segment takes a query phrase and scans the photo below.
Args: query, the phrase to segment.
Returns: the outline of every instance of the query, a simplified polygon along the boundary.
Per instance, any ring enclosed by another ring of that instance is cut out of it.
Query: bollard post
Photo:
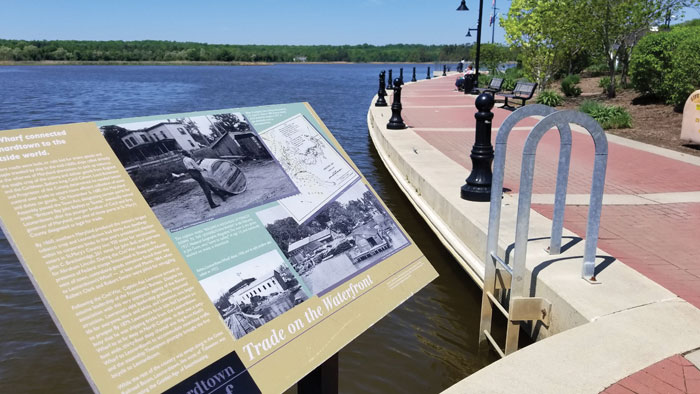
[[[388,82],[386,88],[389,89],[393,89],[393,84],[392,69],[389,69],[388,80],[387,80]]]
[[[443,65],[443,71],[442,76],[446,76],[447,74],[446,75],[447,70],[447,66],[445,65]]]
[[[494,115],[491,111],[494,105],[494,99],[492,95],[488,93],[482,93],[476,99],[475,104],[478,111],[475,115],[476,123],[475,142],[472,148],[470,157],[472,162],[472,170],[469,176],[466,180],[466,184],[461,187],[461,198],[466,200],[475,201],[489,201],[491,192],[492,172],[491,166],[494,158],[494,151],[491,141],[491,126]]]
[[[387,124],[387,129],[405,129],[406,127],[401,116],[402,107],[401,100],[401,82],[397,77],[394,81],[394,92],[393,99],[391,107],[392,112],[392,116]]]
[[[413,67],[412,79],[411,82],[415,82],[417,81],[416,76],[416,67]]]
[[[431,75],[430,68],[429,66],[427,69],[427,75],[426,79],[431,79]]]
[[[403,75],[403,68],[400,68],[400,73],[399,78],[401,82],[402,86],[403,84],[403,80],[404,82]]]
[[[388,105],[385,99],[385,97],[387,94],[385,88],[385,72],[383,69],[379,74],[379,86],[377,96],[378,94],[378,98],[375,104],[376,107],[385,107]]]

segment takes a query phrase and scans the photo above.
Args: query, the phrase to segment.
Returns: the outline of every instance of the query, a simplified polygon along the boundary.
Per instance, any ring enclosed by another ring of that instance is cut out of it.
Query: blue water
[[[421,220],[395,185],[371,145],[367,132],[366,115],[371,99],[376,92],[379,71],[393,67],[396,78],[399,65],[284,65],[233,67],[211,66],[0,66],[0,130],[47,125],[183,112],[305,101],[309,102],[441,275],[438,279],[415,295],[340,352],[340,386],[343,393],[437,393],[488,363],[476,356],[480,292]],[[6,240],[0,236],[0,393],[90,392],[87,383]],[[426,65],[417,65],[417,75],[420,80],[426,76]],[[404,80],[411,80],[411,65],[404,65]]]

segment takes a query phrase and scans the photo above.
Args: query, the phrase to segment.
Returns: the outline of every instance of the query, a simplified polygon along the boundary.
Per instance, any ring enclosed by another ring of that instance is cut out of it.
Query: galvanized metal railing
[[[571,153],[572,138],[570,124],[577,124],[588,131],[595,143],[595,159],[582,272],[583,279],[595,282],[595,260],[607,156],[607,140],[603,131],[596,121],[586,114],[574,111],[556,111],[551,107],[535,104],[522,107],[515,111],[507,118],[499,129],[496,140],[490,204],[486,262],[480,328],[479,345],[490,343],[502,357],[517,350],[520,321],[541,321],[548,326],[551,318],[551,303],[543,298],[525,296],[525,279],[528,235],[536,150],[541,139],[548,130],[557,127],[560,138],[560,146],[549,254],[561,254],[561,244]],[[512,264],[507,264],[507,258],[498,257],[498,246],[501,212],[501,201],[504,178],[507,141],[512,130],[519,121],[532,116],[544,116],[529,133],[524,146],[522,159],[516,229]],[[501,349],[491,335],[491,323],[494,307],[508,319],[505,350]],[[500,302],[504,297],[510,301],[507,311]]]

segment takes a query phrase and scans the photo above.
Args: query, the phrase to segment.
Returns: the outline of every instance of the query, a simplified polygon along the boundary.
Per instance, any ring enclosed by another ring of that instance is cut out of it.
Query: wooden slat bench
[[[515,88],[509,93],[502,93],[498,92],[494,94],[505,98],[504,106],[500,107],[506,109],[513,111],[517,108],[509,105],[508,99],[517,99],[522,100],[522,106],[524,106],[526,101],[532,98],[537,87],[537,83],[527,82],[517,82]]]

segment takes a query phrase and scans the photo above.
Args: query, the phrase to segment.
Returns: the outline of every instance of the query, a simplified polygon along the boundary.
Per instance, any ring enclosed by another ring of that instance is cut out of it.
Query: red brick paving
[[[604,205],[602,210],[599,247],[694,305],[700,308],[700,202],[648,205]],[[465,167],[465,178],[471,168],[469,153],[474,140],[474,97],[454,91],[454,78],[450,77],[406,85],[404,89],[404,120],[420,136],[451,159]],[[609,194],[635,194],[700,191],[700,167],[615,143],[610,142],[605,190]],[[603,391],[607,394],[685,393],[700,394],[700,370],[681,355],[675,355],[650,366],[620,381]],[[593,145],[591,137],[573,131],[572,157],[568,193],[589,193],[593,164]],[[553,193],[559,147],[557,132],[548,132],[538,147],[533,193]],[[505,186],[517,192],[522,149],[528,130],[514,130],[509,141],[506,164]],[[570,205],[566,208],[565,227],[578,235],[585,235],[587,207]],[[510,112],[494,107],[493,139],[497,129]],[[533,209],[551,219],[552,204],[533,204]],[[537,120],[527,119],[517,125],[532,127]],[[463,104],[462,108],[444,107]]]
[[[696,306],[700,308],[700,203],[646,205],[605,205],[602,211],[599,247]],[[474,139],[474,97],[453,91],[453,78],[442,78],[415,84],[405,85],[404,94],[424,106],[432,103],[437,106],[444,105],[445,98],[438,94],[442,88],[442,96],[454,95],[449,104],[464,103],[464,108],[412,108],[408,105],[402,114],[405,121],[420,136],[451,159],[465,167],[465,179],[471,168],[470,152]],[[615,143],[609,142],[609,150],[605,192],[609,194],[633,194],[700,191],[700,167]],[[583,133],[573,132],[572,153],[568,192],[575,194],[590,193],[594,151],[592,139]],[[537,152],[533,192],[539,194],[553,194],[554,190],[559,148],[558,132],[552,131],[544,135]],[[518,191],[522,149],[529,130],[515,129],[509,138],[504,186],[514,191]],[[587,206],[568,205],[565,214],[565,227],[578,235],[585,235]],[[495,141],[496,130],[511,112],[500,109],[497,103],[494,113],[492,137]],[[552,204],[533,204],[532,208],[551,219]],[[538,121],[526,118],[517,127],[532,127]]]
[[[650,366],[625,378],[605,389],[602,393],[607,394],[620,394],[624,393],[649,394],[700,394],[700,370],[681,355],[675,355]]]

